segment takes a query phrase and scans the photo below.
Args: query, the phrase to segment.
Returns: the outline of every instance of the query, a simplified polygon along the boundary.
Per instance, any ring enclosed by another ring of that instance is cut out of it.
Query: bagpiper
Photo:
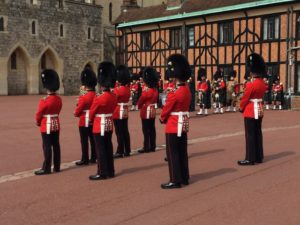
[[[130,95],[130,90],[129,86],[130,78],[130,73],[128,69],[125,65],[119,65],[117,68],[117,79],[119,86],[114,89],[114,92],[117,97],[117,106],[114,111],[113,118],[117,140],[118,145],[116,153],[114,154],[114,158],[120,158],[130,156],[131,150],[130,140],[130,136],[128,128],[128,118],[129,114],[128,111]]]
[[[226,88],[225,83],[223,79],[222,74],[220,70],[218,70],[214,75],[214,84],[213,82],[214,96],[215,109],[214,113],[219,113],[223,114],[224,112],[224,108],[223,108],[226,102]]]
[[[138,110],[137,103],[137,102],[139,98],[139,94],[140,90],[139,90],[140,88],[138,80],[139,80],[137,74],[135,74],[134,76],[133,74],[132,81],[130,86],[132,102],[132,106],[130,110],[133,111]]]
[[[269,105],[272,103],[271,98],[271,88],[270,81],[266,75],[263,79],[265,84],[266,89],[263,100],[264,100],[264,106],[266,110],[269,110]]]
[[[160,117],[160,122],[166,124],[165,134],[166,132],[166,148],[169,170],[170,181],[164,184],[161,184],[161,188],[166,189],[180,188],[184,185],[188,185],[190,177],[189,174],[188,160],[187,145],[187,133],[189,129],[189,108],[192,97],[188,86],[186,82],[191,75],[191,72],[189,64],[186,58],[183,55],[175,54],[169,57],[167,61],[167,69],[170,73],[170,74],[176,81],[177,89],[168,93],[168,94],[165,106],[162,111]]]
[[[229,112],[231,111],[236,112],[236,107],[237,99],[239,92],[239,85],[237,81],[235,80],[236,78],[237,73],[235,70],[230,74],[230,78],[228,82],[227,80],[226,89],[226,95],[227,107],[226,111]]]
[[[197,99],[199,107],[199,112],[197,112],[197,115],[208,115],[208,110],[210,107],[210,84],[208,79],[206,79],[206,71],[204,68],[200,68],[198,72],[197,81],[198,81],[197,86],[197,95],[198,99]]]
[[[75,162],[76,166],[87,165],[90,163],[96,163],[96,154],[93,133],[92,131],[93,127],[89,120],[89,111],[94,99],[96,94],[95,91],[95,87],[97,84],[97,80],[96,75],[91,69],[87,68],[81,73],[81,85],[82,83],[81,89],[84,93],[79,98],[76,109],[75,108],[74,115],[75,117],[79,117],[79,131],[81,143],[82,156],[80,161]],[[89,143],[90,145],[91,153],[91,157],[89,160]]]
[[[142,129],[144,137],[143,148],[137,151],[140,153],[145,153],[154,152],[156,148],[156,130],[155,126],[156,110],[156,106],[158,94],[157,85],[158,79],[158,75],[155,69],[151,67],[147,67],[143,73],[143,79],[145,86],[141,96],[138,101],[138,107],[140,110],[140,115],[142,122]]]
[[[259,54],[253,53],[247,57],[246,64],[246,68],[253,80],[247,84],[244,95],[240,102],[240,112],[242,112],[244,117],[245,130],[246,144],[246,153],[245,160],[238,161],[238,165],[253,165],[256,163],[262,163],[264,157],[263,148],[262,125],[262,121],[264,114],[263,99],[266,89],[265,83],[262,78],[266,72],[266,67],[265,63],[263,59]]]
[[[113,134],[113,114],[117,105],[117,98],[115,94],[111,92],[111,88],[115,87],[116,77],[116,70],[114,65],[110,62],[101,62],[98,68],[98,81],[102,94],[96,96],[94,100],[90,109],[89,116],[90,121],[93,121],[93,131],[96,149],[97,159],[97,171],[96,175],[92,175],[88,178],[91,180],[101,180],[114,177],[115,173],[113,155],[112,132]]]
[[[273,110],[276,110],[278,106],[279,111],[280,110],[282,110],[282,104],[284,96],[283,93],[283,85],[284,84],[280,83],[280,79],[281,78],[277,77],[274,79],[274,83],[272,88],[273,100]]]
[[[40,127],[43,145],[44,160],[41,170],[35,171],[35,175],[43,175],[51,173],[52,153],[53,151],[53,156],[54,172],[60,172],[61,152],[59,138],[60,130],[60,126],[59,115],[61,111],[62,105],[62,100],[56,93],[60,86],[60,81],[57,72],[51,69],[45,69],[41,74],[41,79],[43,87],[47,90],[47,96],[41,100],[40,100],[37,112],[35,117],[36,121],[36,125]]]

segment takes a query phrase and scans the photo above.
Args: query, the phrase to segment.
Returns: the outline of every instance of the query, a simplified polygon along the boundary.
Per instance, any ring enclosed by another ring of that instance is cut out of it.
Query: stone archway
[[[28,94],[28,83],[30,59],[30,57],[27,52],[23,47],[19,46],[10,52],[8,60],[7,63],[7,94],[10,95],[23,95]]]
[[[62,64],[63,66],[62,60],[59,59],[58,55],[51,47],[47,47],[42,53],[39,58],[39,65],[38,63],[39,71],[39,90],[39,94],[45,94],[46,90],[44,89],[42,84],[40,75],[43,70],[48,69],[54,69],[59,74],[61,83],[61,87],[59,91],[59,93],[63,93],[63,86],[62,82],[63,72]]]

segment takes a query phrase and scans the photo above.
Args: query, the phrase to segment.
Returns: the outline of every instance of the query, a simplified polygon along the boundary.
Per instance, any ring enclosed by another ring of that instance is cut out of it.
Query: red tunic
[[[114,110],[117,105],[117,98],[115,94],[109,91],[105,91],[100,95],[95,97],[91,107],[90,110],[89,117],[90,121],[93,121],[93,133],[97,134],[101,132],[100,126],[101,120],[102,119],[96,115],[99,114],[113,114]],[[110,116],[105,118],[105,131],[113,131],[112,115]]]
[[[128,105],[123,105],[123,109],[122,112],[120,112],[120,110],[122,107],[122,103],[128,104],[130,97],[130,89],[128,86],[124,86],[122,85],[114,89],[114,92],[117,98],[117,102],[118,104],[115,109],[113,115],[113,119],[123,119],[128,118]],[[123,113],[122,114],[122,118],[120,118],[120,113]]]
[[[254,103],[249,100],[254,99],[262,99],[264,95],[266,90],[266,86],[262,78],[257,78],[253,80],[255,81],[249,82],[247,82],[245,92],[240,102],[240,110],[243,111],[243,116],[249,118],[254,118]],[[259,103],[260,107],[260,110],[263,110],[262,103]]]
[[[137,103],[138,107],[140,110],[140,115],[141,119],[146,119],[155,118],[156,116],[155,104],[157,103],[158,93],[158,91],[154,88],[148,88],[148,87],[144,89]],[[147,118],[147,110],[148,112],[149,118]]]
[[[208,90],[208,86],[206,81],[200,81],[199,83],[198,81],[197,87],[197,91],[201,91],[200,90],[204,92],[206,92]]]
[[[165,133],[177,133],[178,129],[178,116],[174,115],[171,115],[172,112],[188,112],[189,110],[190,105],[192,96],[189,87],[186,85],[180,85],[182,86],[178,86],[178,89],[174,91],[168,93],[166,103],[161,113],[160,120],[166,123]],[[187,132],[188,131],[188,127],[184,126],[183,127],[183,132]],[[186,115],[184,121],[188,124],[188,118]]]
[[[283,91],[283,86],[280,84],[275,84],[273,87],[273,92],[279,92]]]
[[[130,90],[134,92],[138,90],[138,84],[136,83],[132,84],[131,83]]]
[[[78,102],[77,106],[74,112],[74,116],[77,117],[79,117],[79,122],[78,126],[81,127],[87,127],[88,124],[85,123],[89,121],[88,116],[88,114],[86,114],[86,111],[90,109],[92,104],[95,97],[95,91],[89,91],[85,94],[80,96]]]
[[[35,118],[36,118],[36,122],[40,128],[40,132],[42,133],[46,133],[47,131],[47,115],[51,116],[49,123],[50,127],[50,132],[60,131],[60,125],[58,116],[61,110],[62,106],[62,101],[60,97],[55,94],[52,94],[40,100],[37,112]]]

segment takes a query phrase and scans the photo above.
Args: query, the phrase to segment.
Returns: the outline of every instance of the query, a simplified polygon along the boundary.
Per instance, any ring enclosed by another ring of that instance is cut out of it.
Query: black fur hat
[[[207,74],[206,73],[206,69],[202,68],[200,68],[198,72],[197,80],[200,81],[202,77],[205,77],[206,79]]]
[[[119,65],[116,70],[117,74],[117,78],[116,76],[118,82],[122,85],[126,85],[130,83],[130,73],[128,68],[126,67],[128,66],[123,65]]]
[[[116,80],[116,69],[113,63],[109,62],[103,62],[99,64],[98,71],[98,82],[100,86],[107,88],[112,88],[115,86]]]
[[[237,74],[237,71],[235,70],[233,70],[230,75],[230,77],[232,77],[236,78]]]
[[[217,70],[214,75],[214,77],[213,75],[214,80],[219,80],[217,79],[222,78],[222,72],[219,70]]]
[[[148,67],[144,69],[143,74],[143,79],[147,86],[151,88],[153,87],[157,87],[158,83],[158,81],[159,77],[157,72],[154,68],[150,67]]]
[[[81,76],[81,84],[88,87],[93,88],[97,85],[97,80],[96,75],[90,68],[86,68],[82,71]]]
[[[58,75],[56,71],[52,69],[46,69],[41,73],[41,77],[42,83],[44,88],[49,90],[50,91],[54,92],[58,90],[60,87],[60,80]]]
[[[191,69],[189,64],[187,60],[183,55],[178,54],[174,54],[170,56],[169,57],[167,61],[167,70],[170,78],[176,78],[182,81],[186,81],[190,78],[191,74]]]
[[[265,76],[266,72],[266,66],[264,60],[261,56],[256,53],[252,53],[247,57],[246,64],[246,70],[255,74],[258,76],[262,77]]]

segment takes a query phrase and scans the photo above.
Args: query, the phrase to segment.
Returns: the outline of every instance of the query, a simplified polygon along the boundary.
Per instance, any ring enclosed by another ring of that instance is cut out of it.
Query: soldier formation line
[[[196,97],[199,108],[197,115],[207,115],[210,108],[214,107],[214,113],[224,113],[224,107],[228,106],[226,111],[239,111],[243,113],[245,127],[246,151],[245,159],[238,161],[238,165],[253,165],[264,162],[261,125],[264,114],[264,109],[269,109],[273,99],[273,108],[282,109],[283,89],[278,79],[268,79],[264,60],[260,55],[253,53],[247,57],[245,82],[241,85],[236,82],[236,71],[229,75],[230,79],[226,81],[222,70],[218,70],[214,75],[212,83],[207,79],[205,69],[200,68],[198,72],[196,94],[192,93],[196,85],[192,77],[189,63],[183,55],[177,54],[171,55],[168,59],[164,84],[159,74],[153,67],[143,68],[140,74],[131,75],[129,69],[123,65],[115,66],[109,62],[101,62],[98,67],[97,75],[89,68],[84,69],[81,75],[81,81],[80,94],[74,115],[80,119],[78,123],[82,153],[81,160],[76,162],[77,167],[93,163],[97,164],[97,173],[89,177],[90,180],[103,180],[115,177],[114,158],[129,157],[131,152],[130,135],[128,128],[128,118],[130,110],[139,110],[144,138],[143,147],[137,152],[142,153],[156,152],[156,131],[155,126],[156,110],[158,106],[162,108],[159,120],[162,124],[166,124],[165,132],[166,136],[166,158],[169,168],[169,182],[160,185],[164,189],[182,188],[182,186],[189,185],[190,177],[189,171],[187,146],[189,126],[189,115],[193,108]],[[52,157],[53,153],[54,172],[60,172],[60,146],[59,139],[60,127],[59,116],[62,106],[62,100],[56,93],[60,86],[59,76],[56,71],[48,69],[41,72],[41,79],[44,87],[47,91],[47,96],[40,101],[36,117],[36,123],[40,128],[43,145],[44,161],[41,169],[35,172],[36,175],[51,174]],[[112,141],[113,126],[117,137],[117,149],[114,154]],[[101,92],[96,95],[97,82]],[[239,97],[241,101],[237,110],[237,104]],[[129,103],[132,99],[131,109]]]

